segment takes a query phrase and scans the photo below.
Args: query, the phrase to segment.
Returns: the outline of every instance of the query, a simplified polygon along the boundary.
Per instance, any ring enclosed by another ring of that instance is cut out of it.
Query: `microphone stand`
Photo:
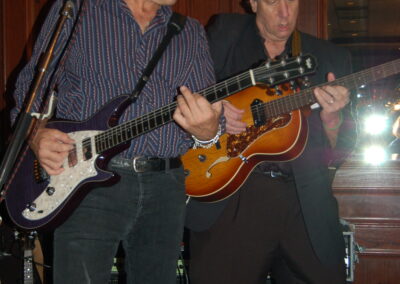
[[[4,186],[8,180],[11,171],[25,139],[28,135],[32,124],[32,119],[31,110],[34,102],[37,96],[37,93],[40,86],[46,73],[53,56],[55,46],[62,30],[64,24],[68,18],[72,18],[73,3],[70,1],[66,1],[61,10],[59,18],[54,32],[48,46],[39,63],[39,67],[36,73],[29,92],[27,96],[29,99],[25,110],[19,117],[15,130],[0,167],[0,204],[5,197],[6,193]]]

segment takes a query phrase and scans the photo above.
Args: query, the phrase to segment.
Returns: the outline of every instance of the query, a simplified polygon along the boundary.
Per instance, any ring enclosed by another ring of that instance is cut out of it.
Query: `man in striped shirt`
[[[62,225],[56,229],[54,236],[54,262],[53,271],[55,283],[108,283],[113,257],[121,240],[125,251],[125,266],[129,283],[176,283],[175,270],[182,230],[185,204],[184,175],[179,158],[193,143],[191,135],[204,142],[211,140],[217,133],[222,108],[220,103],[210,104],[204,97],[189,90],[199,91],[214,82],[213,67],[203,29],[197,21],[189,18],[183,30],[170,43],[136,102],[128,106],[122,115],[120,122],[128,121],[172,103],[177,95],[177,107],[173,116],[174,121],[132,140],[129,149],[110,160],[109,168],[121,176],[121,180],[111,187],[103,187],[92,189],[79,205]],[[59,59],[59,65],[53,63],[48,70],[54,71],[53,76],[47,76],[41,89],[34,108],[40,110],[46,90],[57,84],[58,96],[56,118],[80,121],[88,119],[112,99],[122,94],[131,93],[151,57],[165,34],[172,12],[170,7],[177,0],[75,0],[76,21],[68,19],[57,44],[54,57]],[[30,146],[49,175],[59,175],[65,171],[63,163],[76,142],[68,134],[61,131],[44,127],[39,129]],[[44,24],[30,61],[20,74],[15,91],[16,107],[11,114],[14,119],[19,112],[34,75],[34,70],[40,55],[46,48],[64,1],[56,0]],[[143,168],[139,172],[133,160],[138,157]]]

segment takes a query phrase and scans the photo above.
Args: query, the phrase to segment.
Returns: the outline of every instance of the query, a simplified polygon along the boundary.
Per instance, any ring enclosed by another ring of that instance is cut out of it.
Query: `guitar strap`
[[[291,50],[292,48],[292,56],[297,56],[301,54],[301,41],[300,32],[296,29],[295,29],[292,35]]]
[[[130,101],[135,102],[145,85],[149,79],[151,74],[166,48],[170,42],[173,36],[179,34],[184,27],[186,20],[186,16],[182,15],[178,13],[174,12],[172,15],[168,24],[167,32],[147,65],[142,74],[142,75],[138,81],[134,90],[130,96]]]

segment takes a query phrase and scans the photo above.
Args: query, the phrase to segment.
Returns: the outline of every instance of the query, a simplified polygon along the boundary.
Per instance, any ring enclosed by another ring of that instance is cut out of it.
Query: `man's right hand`
[[[73,149],[75,141],[72,139],[65,133],[55,129],[43,128],[39,128],[35,136],[30,144],[31,148],[35,154],[39,161],[41,165],[46,171],[50,175],[57,175],[63,172],[64,170],[62,166],[65,159],[67,158],[69,151]]]

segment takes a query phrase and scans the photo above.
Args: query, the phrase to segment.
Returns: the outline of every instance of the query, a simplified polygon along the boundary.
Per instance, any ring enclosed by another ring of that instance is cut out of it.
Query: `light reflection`
[[[370,146],[364,149],[364,161],[367,163],[374,165],[378,165],[382,163],[387,160],[388,156],[387,152],[386,152],[384,147],[376,145],[372,145],[374,146]]]
[[[383,115],[371,115],[366,118],[364,124],[364,130],[369,134],[373,135],[377,135],[382,133],[387,129],[388,125],[388,120],[387,116]]]

